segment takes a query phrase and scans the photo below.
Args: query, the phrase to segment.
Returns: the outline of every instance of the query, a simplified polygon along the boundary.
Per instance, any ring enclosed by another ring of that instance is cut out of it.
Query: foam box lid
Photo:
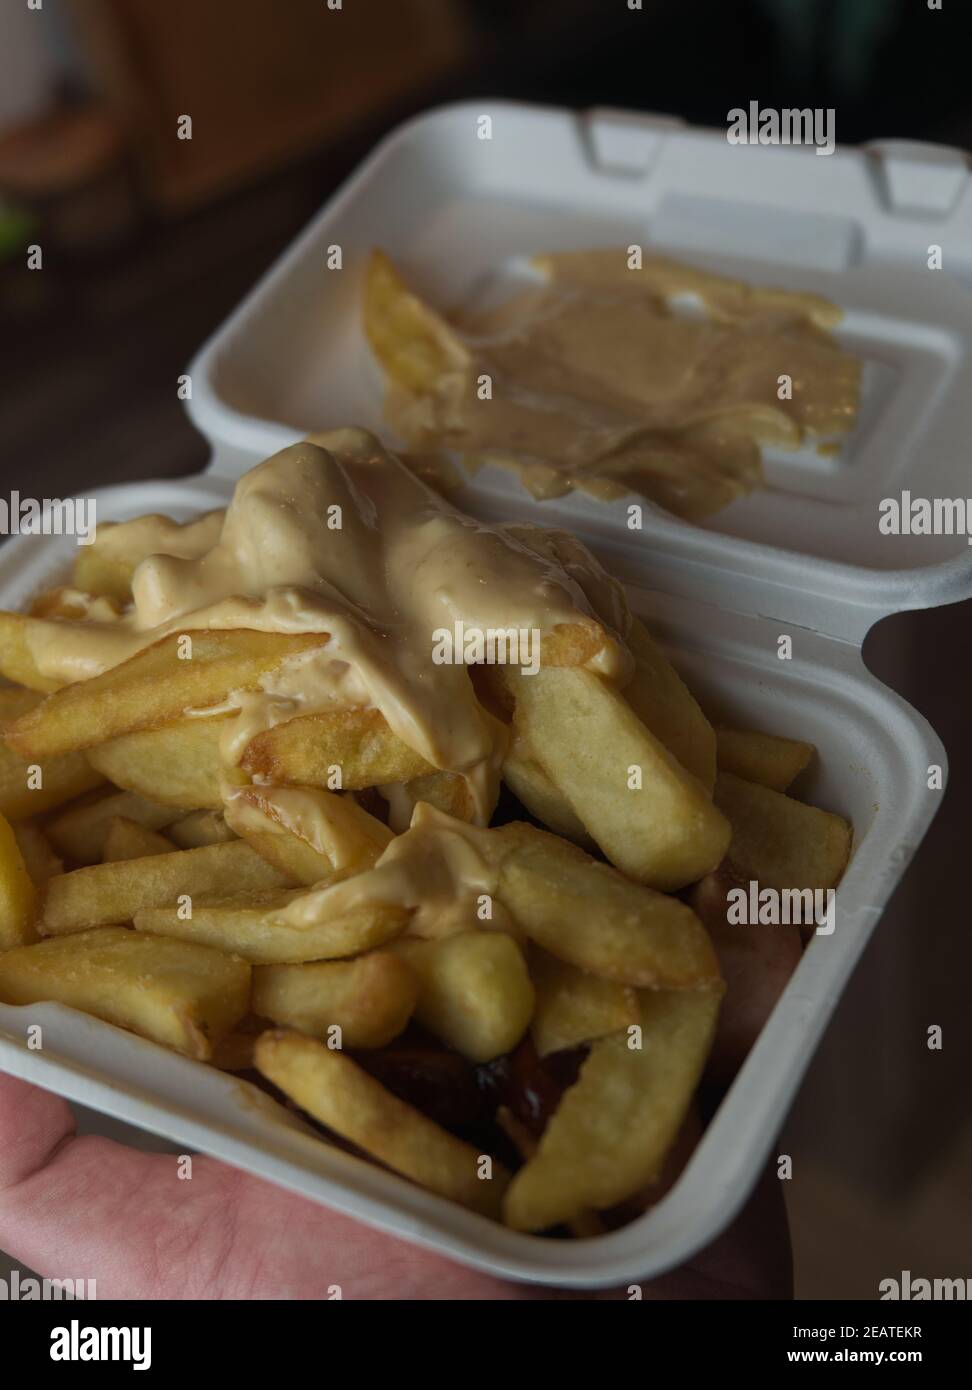
[[[522,515],[580,532],[623,576],[638,580],[647,563],[719,589],[729,602],[749,605],[761,590],[761,609],[858,642],[875,619],[895,611],[956,601],[972,594],[972,552],[966,530],[954,535],[882,535],[878,503],[885,498],[966,499],[972,418],[972,181],[968,159],[959,151],[891,140],[819,156],[812,147],[730,145],[724,131],[696,130],[670,118],[603,110],[585,113],[487,100],[437,109],[402,126],[383,141],[190,364],[192,419],[215,447],[211,469],[229,477],[310,431],[354,423],[390,435],[382,420],[383,381],[362,334],[360,279],[370,249],[380,245],[398,262],[419,291],[444,307],[476,298],[537,251],[638,244],[747,281],[823,293],[845,311],[837,338],[864,361],[862,406],[857,427],[837,454],[765,452],[767,486],[696,526],[648,505],[640,532],[626,526],[627,499],[608,505],[583,495],[535,504],[503,469],[486,467],[470,483],[462,503],[483,515]],[[341,247],[341,268],[328,269],[328,249]],[[934,247],[941,248],[942,270],[928,268]],[[479,138],[484,114],[490,117],[490,139]]]

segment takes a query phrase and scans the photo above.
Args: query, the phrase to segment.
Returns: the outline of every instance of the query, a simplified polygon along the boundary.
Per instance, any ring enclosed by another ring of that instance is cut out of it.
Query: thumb
[[[73,1113],[65,1100],[18,1079],[0,1073],[0,1198],[9,1190],[44,1168],[60,1147],[75,1135],[75,1123]]]

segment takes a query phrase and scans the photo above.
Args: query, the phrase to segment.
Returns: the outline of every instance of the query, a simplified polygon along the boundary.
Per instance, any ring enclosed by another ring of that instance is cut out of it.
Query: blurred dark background
[[[58,496],[115,481],[184,474],[203,467],[208,449],[189,424],[174,386],[192,354],[375,142],[399,120],[430,105],[466,97],[512,97],[572,106],[613,105],[671,114],[720,127],[733,106],[834,106],[841,144],[901,136],[972,149],[972,4],[961,0],[802,0],[619,0],[345,0],[337,17],[323,0],[47,0],[35,11],[23,0],[0,0],[0,458],[3,490],[29,483],[34,496]],[[872,669],[927,715],[950,751],[953,772],[944,807],[866,954],[811,1071],[780,1147],[796,1160],[789,1190],[799,1295],[874,1298],[879,1279],[907,1269],[930,1276],[967,1276],[972,1212],[968,993],[972,950],[959,852],[968,838],[972,748],[967,729],[970,607],[890,618],[871,633],[865,651]],[[945,1026],[944,1052],[927,1052],[924,1029],[933,1022]],[[25,246],[44,246],[44,274],[25,271]],[[194,117],[192,143],[171,138],[183,113]]]
[[[0,460],[30,459],[35,485],[53,495],[70,480],[86,488],[123,478],[174,475],[201,468],[207,454],[170,386],[197,347],[375,142],[398,121],[432,104],[468,97],[513,97],[573,106],[612,105],[676,114],[694,123],[725,126],[727,110],[755,99],[767,106],[835,106],[841,143],[900,136],[972,148],[972,5],[950,0],[933,12],[924,0],[648,0],[636,11],[624,0],[346,0],[337,15],[321,0],[44,0],[41,11],[28,11],[25,0],[2,0],[0,11],[0,312],[6,402],[0,426]],[[24,274],[24,242],[44,244],[44,275]],[[192,142],[172,138],[182,113],[194,117]]]

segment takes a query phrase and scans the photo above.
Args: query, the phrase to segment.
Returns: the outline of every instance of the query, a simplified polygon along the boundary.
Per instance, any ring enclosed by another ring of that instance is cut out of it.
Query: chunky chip
[[[424,802],[460,820],[473,821],[475,817],[475,805],[467,783],[461,775],[447,772],[437,771],[413,779],[400,785],[383,786],[382,793],[388,803],[390,824],[399,832],[407,828],[416,804]],[[490,815],[494,807],[489,807]]]
[[[635,660],[635,671],[624,691],[625,698],[644,724],[688,772],[692,773],[711,794],[716,772],[716,735],[695,699],[640,619],[633,618],[626,640]]]
[[[258,891],[226,895],[221,902],[193,901],[191,916],[177,906],[145,907],[134,912],[135,929],[201,943],[235,953],[257,964],[285,964],[349,957],[380,946],[404,931],[409,915],[395,905],[378,904],[357,908],[305,925],[295,925],[285,911],[301,893]]]
[[[35,887],[42,887],[51,877],[64,873],[64,863],[51,847],[47,836],[41,828],[32,822],[16,822],[12,826],[14,835],[30,877]]]
[[[589,851],[597,849],[579,817],[538,762],[531,756],[521,730],[517,735],[512,739],[503,763],[503,779],[527,810],[553,832]]]
[[[402,1032],[414,1010],[419,993],[419,979],[408,963],[387,951],[376,951],[351,959],[301,964],[261,965],[254,968],[253,1007],[256,1013],[276,1024],[327,1041],[336,1036],[345,1048],[381,1048]]]
[[[7,743],[24,758],[37,759],[84,749],[134,731],[153,728],[180,718],[186,710],[220,705],[231,692],[258,686],[261,677],[294,655],[327,644],[328,634],[294,634],[243,630],[175,632],[93,678],[67,686],[15,721],[7,730]]]
[[[567,1090],[546,1128],[536,1153],[512,1179],[504,1200],[504,1221],[517,1230],[542,1231],[577,1218],[590,1210],[603,1210],[624,1200],[660,1175],[664,1159],[678,1132],[703,1069],[715,1029],[722,992],[721,986],[693,991],[641,991],[639,1033],[617,1034],[594,1042],[575,1085]]]
[[[530,974],[536,991],[536,1006],[531,1025],[533,1043],[540,1058],[629,1028],[639,1022],[637,993],[632,987],[585,972],[534,946],[529,955]]]
[[[204,809],[191,812],[168,826],[167,834],[178,847],[183,849],[198,848],[218,843],[228,842],[238,837],[236,833],[227,823],[222,812]]]
[[[419,393],[435,389],[444,374],[467,369],[470,364],[469,354],[449,326],[420,299],[410,292],[389,258],[381,250],[373,250],[366,269],[363,301],[365,333],[376,356],[391,378],[402,387]]]
[[[222,806],[220,741],[226,726],[225,718],[183,718],[158,728],[141,730],[122,735],[88,750],[87,756],[92,766],[118,786],[168,806],[170,819],[176,818],[180,808],[219,810]]]
[[[210,1059],[214,1042],[229,1032],[248,1010],[250,990],[250,966],[241,960],[193,943],[171,941],[138,934],[121,927],[103,927],[68,937],[15,948],[0,955],[0,1000],[10,1005],[26,1005],[49,1001],[77,1008],[199,1060]]]
[[[496,1160],[447,1132],[393,1094],[341,1052],[294,1033],[267,1032],[258,1041],[254,1056],[259,1071],[313,1118],[398,1173],[426,1188],[485,1215],[498,1216],[509,1174]]]
[[[0,676],[34,692],[50,693],[58,689],[63,682],[42,672],[35,653],[34,642],[36,638],[57,638],[60,627],[76,626],[10,612],[0,612]]]
[[[510,842],[500,864],[497,896],[534,943],[567,963],[601,977],[634,986],[678,988],[704,985],[719,979],[718,966],[707,935],[692,911],[677,899],[637,885],[612,868],[594,860],[574,846],[529,826],[513,825],[496,832]]]
[[[246,746],[240,760],[241,769],[258,781],[319,787],[334,790],[356,790],[385,784],[403,782],[435,772],[431,765],[392,732],[380,710],[349,708],[297,717],[257,734]]]
[[[717,732],[719,770],[767,787],[783,793],[794,780],[809,764],[816,750],[812,744],[768,734],[720,728]]]
[[[175,814],[172,809],[131,792],[116,792],[68,807],[47,824],[47,833],[56,850],[66,857],[82,865],[97,863],[102,859],[108,828],[117,817],[131,820],[149,829],[158,830],[168,825]]]
[[[0,951],[35,939],[34,920],[36,901],[36,890],[13,830],[5,818],[0,814]]]
[[[48,812],[101,784],[103,779],[82,753],[72,753],[46,760],[41,764],[26,761],[15,754],[0,739],[0,814],[16,821]],[[11,688],[0,690],[0,733],[4,733],[13,721],[38,705],[44,696],[33,691]]]
[[[507,668],[503,672],[513,691],[516,702],[514,720],[539,763],[611,862],[635,880],[666,891],[682,887],[718,866],[729,842],[729,826],[704,789],[644,725],[620,692],[587,670],[542,668],[532,676]]]
[[[245,890],[266,890],[290,885],[292,881],[268,864],[241,840],[229,843],[85,867],[49,880],[42,900],[39,926],[43,935],[59,935],[82,931],[94,926],[129,922],[143,909],[177,904],[178,899],[207,895],[230,895]]]
[[[227,822],[262,856],[296,881],[309,886],[333,882],[371,867],[394,837],[387,827],[355,803],[353,799],[317,788],[247,786],[235,789],[226,801]]]
[[[746,781],[729,773],[719,772],[716,785],[716,800],[732,825],[732,839],[727,854],[728,866],[739,880],[757,880],[761,886],[777,889],[830,889],[838,884],[850,856],[852,829],[841,817],[797,801],[769,788]]]
[[[125,817],[116,817],[110,822],[105,841],[103,860],[107,863],[175,852],[176,848],[174,842],[161,834]]]
[[[73,578],[75,588],[91,594],[108,597],[122,604],[131,600],[133,575],[138,565],[152,555],[160,554],[189,559],[205,553],[218,540],[225,513],[214,509],[187,523],[178,523],[168,517],[152,514],[121,524],[99,521],[93,543],[81,548],[75,561]]]
[[[426,941],[401,939],[391,948],[403,956],[417,976],[420,988],[415,1010],[417,1020],[442,1041],[474,1063],[483,1063],[513,1050],[529,1026],[535,995],[522,952],[512,937],[500,932],[473,931]]]

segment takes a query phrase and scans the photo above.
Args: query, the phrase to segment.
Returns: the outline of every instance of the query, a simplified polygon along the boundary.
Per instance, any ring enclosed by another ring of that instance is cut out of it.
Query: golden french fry
[[[531,1026],[531,1034],[537,1054],[542,1058],[554,1052],[573,1048],[583,1043],[625,1030],[639,1022],[638,999],[634,989],[623,984],[586,973],[535,946],[530,950],[529,967],[536,994],[536,1006]]]
[[[254,1051],[257,1069],[309,1115],[390,1168],[430,1190],[488,1216],[497,1216],[509,1176],[501,1164],[444,1130],[390,1092],[344,1054],[296,1033],[268,1032],[261,1036]]]
[[[236,954],[256,964],[285,964],[334,959],[355,955],[382,945],[403,931],[408,919],[406,911],[396,906],[379,904],[354,908],[325,921],[298,927],[286,916],[285,910],[304,890],[286,893],[263,891],[239,893],[214,903],[203,899],[193,902],[191,919],[174,906],[147,907],[134,912],[135,929],[170,937],[200,942]]]
[[[47,832],[53,845],[59,853],[80,864],[93,864],[101,861],[108,828],[114,818],[121,817],[135,821],[149,829],[158,830],[169,824],[174,814],[173,810],[131,792],[117,792],[85,804],[69,807],[46,825]]]
[[[252,819],[242,837],[260,856],[296,881],[307,886],[337,881],[337,877],[328,859],[299,837],[278,828],[259,830]]]
[[[408,781],[436,770],[392,732],[379,709],[348,708],[293,718],[257,735],[246,747],[239,763],[243,770],[259,781],[349,790]]]
[[[594,1042],[575,1085],[567,1090],[541,1138],[537,1152],[514,1177],[504,1199],[504,1221],[516,1230],[539,1231],[615,1205],[657,1178],[682,1122],[703,1069],[715,1029],[722,989],[718,987],[687,991],[641,991],[640,996],[640,1035],[616,1034]]]
[[[655,888],[673,890],[696,880],[719,864],[729,841],[729,826],[702,786],[644,725],[619,691],[587,670],[542,668],[532,677],[507,666],[502,672],[516,699],[514,719],[533,754],[610,861],[632,878]]]
[[[117,560],[98,553],[96,543],[90,547],[85,547],[79,554],[75,562],[73,578],[75,587],[81,591],[99,596],[123,604],[131,599],[131,581],[135,566],[124,560]],[[101,533],[106,524],[102,523],[97,529]]]
[[[415,786],[419,779],[432,779],[421,784],[432,790],[427,796],[412,791],[412,800],[427,799],[461,818],[468,818],[473,809],[466,790],[454,775],[438,771],[391,730],[379,709],[352,707],[299,716],[259,733],[247,744],[240,759],[240,768],[258,782],[319,787],[331,790],[355,790],[406,783]],[[605,634],[599,627],[563,626],[551,635],[552,664],[580,665],[604,645]]]
[[[783,793],[791,783],[808,765],[816,750],[812,744],[762,733],[734,730],[720,727],[717,731],[719,770]]]
[[[34,940],[36,933],[33,925],[36,906],[36,889],[29,873],[13,830],[5,818],[0,814],[0,952]]]
[[[421,393],[437,389],[443,375],[468,369],[471,365],[470,356],[453,330],[420,299],[410,291],[389,258],[378,249],[371,253],[365,275],[363,306],[365,334],[376,357],[393,381],[409,390]]]
[[[227,842],[237,838],[236,832],[227,824],[222,813],[212,810],[199,810],[190,813],[170,825],[167,832],[177,847],[184,849],[198,848],[213,844]]]
[[[41,905],[40,928],[43,935],[59,935],[86,930],[90,927],[131,921],[142,908],[165,907],[183,897],[226,897],[242,891],[261,891],[290,885],[291,881],[267,863],[241,840],[228,843],[81,868],[49,880]]]
[[[467,783],[461,775],[442,771],[436,771],[393,787],[383,786],[383,794],[388,802],[390,824],[399,832],[407,830],[415,804],[425,802],[460,820],[471,822],[475,816],[475,805]]]
[[[596,850],[596,845],[580,819],[538,762],[530,756],[522,732],[512,738],[503,765],[503,780],[527,810],[553,832],[589,851]]]
[[[825,890],[836,886],[845,870],[851,849],[852,827],[840,817],[805,804],[769,788],[720,771],[716,784],[716,800],[732,825],[732,839],[726,856],[729,869],[742,881],[755,880],[764,888]]]
[[[31,641],[37,636],[47,637],[61,625],[45,619],[30,617],[22,614],[0,611],[0,676],[36,692],[48,693],[59,689],[62,683],[53,677],[42,673]]]
[[[106,596],[100,596],[73,588],[62,586],[44,592],[34,599],[29,610],[29,616],[39,618],[109,622],[120,617],[123,606],[116,600]]]
[[[538,1146],[538,1141],[524,1123],[516,1117],[507,1106],[502,1105],[497,1108],[495,1120],[500,1129],[504,1132],[524,1161],[534,1156]],[[580,1238],[587,1238],[604,1233],[605,1228],[602,1220],[594,1212],[586,1212],[566,1223],[573,1236]]]
[[[514,1049],[529,1025],[534,1005],[534,991],[520,947],[510,936],[500,932],[473,931],[433,940],[399,940],[389,949],[405,958],[418,977],[420,990],[415,1010],[416,1019],[437,1037],[474,1063],[486,1062]]]
[[[0,686],[0,728],[4,731],[11,722],[40,703],[44,698],[44,693],[16,686]]]
[[[88,750],[86,756],[91,764],[118,786],[168,805],[170,820],[177,814],[176,808],[216,810],[222,808],[220,742],[226,721],[223,717],[183,719],[160,727],[125,734]]]
[[[42,764],[30,765],[22,762],[0,745],[0,811],[12,820],[21,820],[53,810],[104,783],[104,777],[82,753],[65,755],[44,760]]]
[[[716,773],[716,734],[689,690],[640,619],[634,618],[625,640],[635,660],[635,672],[623,693],[628,702],[645,725],[687,771],[693,774],[711,795]]]
[[[127,860],[174,852],[176,848],[173,842],[161,834],[125,817],[115,817],[109,824],[104,847],[103,859],[105,863]]]
[[[310,885],[333,882],[371,867],[394,837],[390,829],[347,797],[318,788],[247,786],[236,789],[226,802],[226,816],[230,825],[261,855],[299,883]]]
[[[548,667],[582,667],[600,653],[603,648],[613,642],[601,624],[593,619],[583,623],[558,625],[553,631],[544,635],[541,641],[541,665]]]
[[[75,591],[60,587],[43,591],[35,596],[30,602],[27,608],[27,616],[42,618],[69,618],[76,619],[84,616],[83,611],[67,611],[66,595]]]
[[[584,543],[568,532],[528,523],[509,522],[499,528],[507,535],[545,559],[553,569],[566,573],[582,590],[594,616],[577,623],[559,625],[541,640],[541,664],[545,666],[584,666],[604,647],[617,647],[617,634],[625,634],[630,624],[631,618],[624,587],[604,570]]]
[[[51,877],[64,873],[64,863],[53,850],[44,831],[32,821],[22,821],[12,824],[13,832],[30,877],[35,887],[42,887]]]
[[[500,863],[496,896],[534,943],[559,959],[606,979],[635,986],[677,988],[705,985],[719,979],[718,965],[706,932],[690,909],[677,899],[643,887],[561,839],[524,824],[513,824],[491,833],[501,836],[509,843]]]
[[[491,804],[478,807],[467,779],[458,773],[437,770],[396,785],[383,784],[380,789],[388,805],[388,822],[395,832],[402,833],[410,824],[415,806],[421,802],[428,804],[458,820],[472,823],[481,813],[483,823],[488,823],[495,809],[499,786],[497,781]],[[481,706],[480,712],[482,719],[491,729],[494,747],[498,755],[507,745],[509,734],[507,725],[486,708]]]
[[[105,778],[92,765],[84,753],[73,753],[47,758],[41,762],[25,761],[15,754],[0,739],[0,813],[12,820],[21,820],[53,810],[103,783]]]
[[[132,576],[137,565],[152,554],[164,554],[188,559],[200,557],[218,541],[225,512],[215,509],[184,525],[155,514],[137,518],[126,523],[99,523],[94,542],[80,550],[74,566],[74,586],[88,593],[106,596],[123,603],[131,599]]]
[[[250,967],[245,962],[201,946],[140,935],[122,927],[104,927],[65,938],[19,947],[0,955],[0,1000],[14,1006],[50,1001],[76,1008],[202,1061],[211,1057],[213,1042],[229,1032],[248,1010],[250,989]]]
[[[377,951],[350,960],[258,966],[254,969],[252,1005],[256,1014],[277,1024],[325,1040],[337,1035],[343,1048],[381,1048],[402,1032],[414,1010],[419,991],[418,977],[405,961],[387,951]]]
[[[82,753],[47,760],[41,765],[26,762],[13,753],[0,737],[0,813],[12,820],[21,820],[33,815],[46,812],[101,784],[103,779]],[[40,693],[23,689],[0,689],[0,734],[4,733],[11,722],[36,706],[44,698]]]
[[[633,1220],[657,1204],[676,1184],[699,1143],[704,1129],[697,1102],[693,1100],[687,1110],[681,1126],[666,1156],[660,1172],[655,1179],[625,1200],[611,1215],[621,1215],[623,1220]]]
[[[328,634],[286,634],[238,629],[234,630],[173,633],[103,673],[63,688],[15,721],[6,732],[9,745],[24,758],[37,759],[89,747],[137,730],[154,728],[181,718],[187,708],[200,709],[219,704],[230,692],[258,686],[260,678],[295,654],[327,644]],[[191,657],[179,655],[191,651]]]
[[[319,787],[331,790],[356,790],[407,783],[414,787],[419,779],[434,779],[422,784],[432,790],[423,797],[421,786],[412,793],[412,800],[427,799],[460,818],[470,818],[472,806],[465,788],[453,774],[439,772],[392,731],[380,710],[353,706],[296,717],[258,734],[247,744],[240,759],[240,768],[258,782]],[[592,623],[589,627],[562,625],[543,644],[543,661],[551,666],[579,665],[597,653],[607,640],[604,630]]]

